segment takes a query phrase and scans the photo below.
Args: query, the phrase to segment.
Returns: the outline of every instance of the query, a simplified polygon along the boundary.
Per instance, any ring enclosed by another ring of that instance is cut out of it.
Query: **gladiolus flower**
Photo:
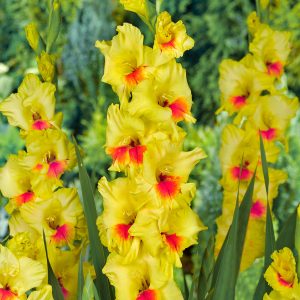
[[[186,28],[181,20],[176,23],[172,22],[171,17],[169,13],[165,11],[165,12],[160,13],[157,19],[156,26],[156,31],[154,45],[154,49],[158,49],[162,52],[167,54],[168,56],[177,58],[182,56],[186,50],[189,50],[194,47],[194,40],[186,34]]]

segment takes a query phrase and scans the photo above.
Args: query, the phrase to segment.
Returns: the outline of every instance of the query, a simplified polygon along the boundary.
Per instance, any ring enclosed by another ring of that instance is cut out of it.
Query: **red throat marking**
[[[188,105],[185,99],[183,98],[179,98],[177,99],[169,105],[169,107],[172,111],[172,118],[177,122],[178,122],[184,119],[184,115],[189,111]]]
[[[59,178],[64,172],[66,170],[67,164],[65,160],[60,160],[62,161],[54,161],[49,163],[49,166],[47,174],[50,177],[55,178]]]
[[[137,300],[157,300],[157,298],[156,291],[151,289],[148,289],[140,293],[136,299]]]
[[[232,96],[230,100],[232,104],[233,104],[236,109],[240,109],[246,105],[247,98],[244,96]]]
[[[261,200],[256,200],[252,205],[250,212],[250,214],[251,218],[255,219],[260,218],[264,215],[265,215],[266,209],[265,205],[263,204]]]
[[[131,237],[128,231],[129,231],[129,230],[132,225],[130,224],[117,224],[116,226],[115,224],[115,229],[120,238],[124,240],[129,240]]]
[[[160,180],[156,185],[156,189],[160,196],[165,199],[168,198],[172,198],[176,196],[179,193],[180,189],[180,178],[176,176],[170,176],[161,174],[159,177],[159,181]]]
[[[290,288],[294,287],[293,286],[293,282],[290,283],[283,279],[279,273],[277,273],[277,276],[279,284],[282,284],[280,285]]]
[[[69,293],[69,291],[64,287],[61,276],[59,279],[58,277],[58,281],[62,291],[63,295],[65,299],[68,297]]]
[[[108,149],[108,152],[111,156],[113,160],[121,164],[126,164],[130,162],[138,165],[143,163],[143,155],[147,148],[143,145],[132,146],[128,145],[129,146],[122,146]]]
[[[18,206],[20,206],[33,200],[35,195],[34,194],[33,192],[26,192],[22,194],[17,196],[15,199]]]
[[[179,236],[174,233],[175,234],[163,234],[165,238],[165,240],[168,245],[171,249],[172,250],[178,252],[180,251],[180,248],[183,238]]]
[[[236,180],[240,179],[241,180],[248,180],[250,179],[252,175],[252,171],[249,170],[245,167],[243,167],[240,171],[240,167],[235,167],[231,168],[231,173],[232,177]]]
[[[273,63],[268,63],[266,64],[267,68],[267,73],[272,76],[278,77],[282,74],[283,68],[283,64],[279,61],[277,61]]]
[[[274,128],[270,128],[267,130],[260,130],[261,135],[264,140],[271,141],[275,139],[276,138],[277,130]]]
[[[146,146],[140,145],[132,147],[129,148],[129,154],[130,160],[132,163],[141,164],[143,163],[143,155],[146,150]]]
[[[145,79],[145,76],[144,71],[145,67],[143,66],[139,67],[138,67],[135,69],[130,73],[126,75],[125,76],[125,82],[130,86],[135,86]]]
[[[9,290],[1,288],[0,289],[0,300],[16,300],[18,299],[17,295],[16,295]]]
[[[175,48],[175,38],[172,39],[168,42],[160,44],[160,46],[161,50],[165,50],[171,48]]]
[[[44,120],[39,120],[35,121],[32,125],[32,129],[35,130],[42,130],[47,129],[51,127],[51,125],[48,121]]]
[[[64,224],[56,228],[56,232],[51,236],[51,240],[56,244],[67,243],[72,239],[74,232],[73,228],[71,225],[67,224]]]

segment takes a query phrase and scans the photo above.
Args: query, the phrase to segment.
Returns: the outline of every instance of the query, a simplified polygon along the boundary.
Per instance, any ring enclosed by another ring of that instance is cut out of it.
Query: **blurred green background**
[[[255,7],[255,0],[165,0],[162,7],[171,13],[174,20],[182,19],[186,25],[188,34],[195,39],[195,47],[180,60],[187,70],[188,78],[193,94],[194,105],[193,112],[197,119],[196,125],[184,127],[188,133],[185,144],[186,150],[200,145],[209,156],[195,168],[191,178],[197,185],[197,195],[193,206],[205,224],[214,230],[214,221],[221,211],[222,192],[218,182],[221,176],[218,160],[218,154],[220,146],[220,134],[227,121],[226,115],[215,116],[215,112],[219,105],[218,74],[218,66],[223,58],[241,59],[246,53],[248,40],[246,21],[247,16]],[[100,82],[103,66],[103,58],[94,46],[96,40],[111,39],[115,32],[116,25],[128,21],[141,27],[148,42],[147,30],[134,14],[123,10],[116,0],[61,0],[63,17],[61,30],[55,51],[58,59],[58,82],[57,109],[64,112],[64,129],[76,137],[85,153],[85,163],[95,183],[100,176],[116,176],[107,172],[110,161],[102,148],[105,142],[106,118],[105,114],[108,106],[118,100],[109,86]],[[25,73],[32,72],[37,73],[36,59],[25,38],[24,26],[33,20],[43,36],[47,27],[49,0],[0,0],[0,100],[16,91]],[[299,114],[293,121],[289,131],[289,153],[283,153],[277,166],[288,171],[289,180],[281,186],[278,198],[275,202],[274,212],[278,219],[278,228],[300,198],[300,135]],[[293,46],[290,64],[287,69],[289,87],[296,95],[300,95],[300,5],[298,1],[278,0],[273,3],[267,20],[276,28],[293,31]],[[7,125],[4,118],[0,116],[0,165],[4,164],[8,155],[16,152],[23,147],[23,142],[19,138],[17,130]],[[254,266],[240,276],[237,291],[237,300],[251,299],[251,294],[256,283],[261,262],[257,262]],[[76,171],[65,175],[65,179],[69,184],[78,186],[78,176]],[[0,213],[0,236],[6,232],[4,211]],[[185,272],[190,273],[192,268],[186,267]],[[205,238],[199,242],[205,246]],[[190,257],[188,250],[186,257]],[[6,202],[2,199],[2,205]]]

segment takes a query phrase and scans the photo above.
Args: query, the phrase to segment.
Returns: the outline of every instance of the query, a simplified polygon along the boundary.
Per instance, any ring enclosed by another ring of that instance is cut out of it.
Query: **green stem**
[[[257,14],[260,20],[261,20],[262,17],[261,12],[260,0],[256,0],[256,8]]]

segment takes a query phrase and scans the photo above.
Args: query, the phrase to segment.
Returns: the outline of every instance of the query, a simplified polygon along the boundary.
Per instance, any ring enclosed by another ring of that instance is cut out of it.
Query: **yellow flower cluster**
[[[194,122],[191,112],[192,98],[185,71],[175,58],[180,56],[193,45],[192,39],[186,35],[185,27],[181,22],[173,23],[170,16],[166,11],[158,15],[154,48],[143,45],[143,36],[139,29],[127,23],[117,27],[118,34],[110,41],[97,41],[96,45],[105,57],[105,68],[102,80],[110,84],[119,97],[120,103],[109,106],[107,118],[106,151],[113,161],[110,170],[122,172],[126,175],[109,182],[105,177],[100,179],[98,187],[103,199],[103,212],[97,221],[101,240],[111,253],[103,270],[116,290],[116,299],[131,300],[182,299],[182,295],[173,280],[173,266],[181,267],[180,258],[185,248],[197,243],[197,233],[205,228],[189,205],[195,193],[195,185],[188,182],[189,175],[193,168],[206,155],[199,148],[186,152],[181,150],[185,133],[177,124],[181,121]]]
[[[264,296],[263,300],[300,300],[300,287],[297,275],[296,268],[296,262],[292,252],[289,248],[286,247],[278,251],[275,251],[271,256],[273,261],[266,271],[264,275],[266,280],[273,290],[268,296],[267,292]]]
[[[256,167],[258,166],[256,177],[253,202],[251,210],[241,267],[242,270],[250,266],[255,259],[262,256],[264,252],[264,238],[267,197],[264,184],[264,179],[260,159],[259,137],[262,136],[268,162],[272,163],[276,162],[280,151],[279,142],[287,146],[285,132],[291,120],[295,115],[298,108],[298,98],[291,98],[282,83],[282,77],[290,50],[290,34],[286,32],[274,31],[267,24],[262,24],[253,12],[248,19],[248,26],[253,38],[249,46],[249,53],[239,61],[229,59],[223,60],[220,66],[220,78],[219,83],[221,94],[221,107],[218,112],[225,110],[229,115],[234,115],[234,124],[230,124],[225,127],[222,134],[222,144],[220,153],[221,165],[223,175],[221,182],[224,192],[222,211],[222,215],[217,219],[218,231],[216,239],[216,254],[220,250],[231,222],[238,188],[240,182],[240,201],[243,196]],[[286,180],[287,176],[284,171],[269,168],[270,185],[268,198],[272,206],[273,199],[278,195],[278,186]]]
[[[25,293],[34,287],[40,289],[47,281],[47,274],[46,259],[42,234],[45,233],[50,261],[63,292],[65,299],[76,299],[76,285],[79,253],[86,240],[86,227],[83,212],[76,188],[64,188],[61,176],[67,171],[74,167],[76,160],[74,145],[69,141],[65,133],[61,129],[62,113],[55,114],[55,87],[52,83],[40,81],[39,77],[33,74],[27,74],[16,93],[12,94],[0,104],[0,110],[8,119],[9,124],[20,128],[21,137],[25,140],[26,151],[21,151],[16,155],[10,155],[7,162],[0,170],[0,189],[3,196],[9,199],[6,209],[10,215],[9,226],[11,238],[4,247],[0,247],[0,298],[4,300],[26,299]],[[36,292],[30,294],[29,299],[52,299],[51,289],[47,286],[43,293],[43,298]]]

